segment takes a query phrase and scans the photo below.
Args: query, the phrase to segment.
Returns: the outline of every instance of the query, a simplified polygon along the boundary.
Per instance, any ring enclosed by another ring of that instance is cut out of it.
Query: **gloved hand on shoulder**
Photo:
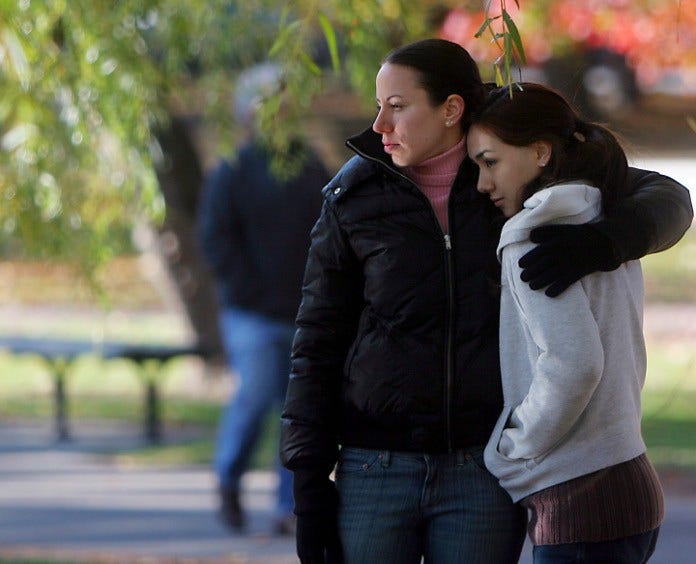
[[[610,238],[597,228],[597,224],[582,224],[578,225],[550,225],[538,227],[531,231],[530,240],[538,245],[519,260],[519,265],[522,269],[521,278],[524,282],[528,282],[531,288],[535,290],[546,287],[545,294],[550,297],[555,297],[586,275],[598,271],[610,271],[619,267],[620,261],[616,258]]]

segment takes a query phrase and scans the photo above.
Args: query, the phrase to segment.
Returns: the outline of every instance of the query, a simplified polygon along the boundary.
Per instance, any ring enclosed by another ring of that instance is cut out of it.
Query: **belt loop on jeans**
[[[466,464],[469,457],[467,455],[469,454],[463,449],[458,449],[455,451],[456,457],[456,465],[459,466],[463,466]]]
[[[382,451],[379,455],[380,463],[383,468],[385,468],[389,467],[390,463],[391,455],[390,451]]]

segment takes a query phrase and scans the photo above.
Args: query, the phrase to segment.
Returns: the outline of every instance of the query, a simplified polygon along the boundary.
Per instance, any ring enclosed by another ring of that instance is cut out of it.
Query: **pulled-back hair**
[[[472,125],[479,126],[509,145],[521,147],[530,145],[538,141],[548,141],[552,147],[552,155],[547,165],[538,177],[525,187],[524,198],[545,187],[564,181],[585,180],[600,189],[604,208],[609,210],[627,191],[628,164],[625,153],[614,134],[602,125],[584,120],[561,94],[543,85],[531,83],[514,84],[512,98],[508,87],[497,88],[489,92],[485,104],[477,110],[472,118]]]
[[[456,43],[442,39],[431,38],[419,41],[400,47],[388,54],[383,63],[410,67],[418,72],[420,85],[427,91],[431,105],[440,105],[452,94],[458,94],[464,99],[465,109],[461,122],[464,130],[468,129],[471,114],[483,103],[486,91],[476,63],[465,49]]]

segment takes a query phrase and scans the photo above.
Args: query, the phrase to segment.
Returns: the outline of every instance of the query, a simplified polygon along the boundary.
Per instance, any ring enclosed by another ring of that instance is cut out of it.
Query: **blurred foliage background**
[[[424,16],[435,3],[422,1],[416,9],[405,9],[405,2],[343,1],[275,2],[264,0],[190,2],[183,0],[124,0],[117,2],[98,0],[4,0],[0,5],[0,86],[4,94],[0,103],[0,179],[2,248],[5,253],[81,259],[90,267],[128,248],[127,229],[143,217],[160,221],[166,209],[159,187],[156,168],[168,166],[158,136],[169,128],[173,118],[183,116],[202,120],[218,151],[231,153],[238,130],[231,117],[229,94],[238,71],[271,56],[286,69],[283,97],[291,111],[284,120],[271,121],[278,102],[267,100],[267,128],[274,143],[282,149],[284,137],[297,124],[327,80],[324,70],[333,57],[334,69],[338,69],[338,49],[350,52],[345,67],[348,82],[365,91],[371,88],[374,68],[390,46],[433,30]]]
[[[218,154],[232,157],[243,132],[233,118],[230,93],[241,70],[269,58],[283,67],[283,88],[265,100],[259,118],[268,143],[277,155],[279,172],[291,171],[284,152],[291,132],[310,135],[333,169],[345,158],[343,138],[369,124],[374,105],[374,76],[384,55],[399,44],[429,36],[447,37],[464,45],[480,63],[485,77],[492,80],[502,52],[513,66],[509,81],[524,71],[527,81],[538,77],[567,92],[586,112],[606,119],[630,109],[642,91],[670,90],[696,93],[696,0],[554,0],[419,0],[210,0],[203,2],[175,0],[0,0],[0,256],[6,260],[32,260],[69,266],[104,308],[114,304],[104,286],[103,266],[127,254],[140,254],[162,263],[200,343],[220,352],[211,279],[200,257],[194,235],[196,204],[204,173]],[[490,34],[474,37],[487,17]],[[525,63],[512,55],[526,52]]]
[[[282,150],[288,132],[299,129],[320,95],[334,90],[354,92],[366,109],[372,106],[374,74],[383,55],[396,45],[425,36],[440,35],[462,43],[481,62],[484,72],[497,57],[499,48],[486,37],[473,38],[485,17],[486,6],[494,17],[505,1],[305,0],[210,0],[203,3],[180,0],[1,0],[0,5],[0,183],[0,250],[5,254],[76,258],[91,267],[129,248],[129,228],[143,217],[161,221],[167,211],[157,172],[169,164],[160,137],[177,117],[195,119],[212,151],[232,154],[238,130],[230,114],[229,94],[239,70],[271,57],[285,68],[284,88],[276,100],[268,100],[263,120],[271,142]],[[624,58],[643,87],[656,86],[671,69],[696,65],[696,3],[692,0],[535,1],[507,2],[507,10],[520,28],[529,67],[541,67],[551,59],[590,48],[607,48]],[[281,96],[290,110],[283,120],[274,119]]]

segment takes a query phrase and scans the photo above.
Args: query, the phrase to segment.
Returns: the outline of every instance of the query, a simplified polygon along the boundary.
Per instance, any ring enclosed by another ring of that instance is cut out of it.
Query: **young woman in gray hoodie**
[[[628,169],[625,154],[614,135],[602,126],[583,121],[561,95],[541,85],[522,84],[493,91],[481,111],[475,115],[467,138],[468,154],[480,167],[477,190],[488,195],[506,218],[497,251],[502,266],[501,291],[500,347],[504,408],[485,451],[485,463],[512,497],[530,510],[529,535],[534,544],[534,563],[568,562],[644,563],[652,554],[664,512],[661,486],[647,455],[640,429],[641,408],[640,395],[646,372],[646,356],[642,329],[643,283],[639,260],[627,262],[614,271],[592,273],[577,282],[556,299],[550,300],[521,281],[519,259],[533,247],[529,234],[534,227],[556,224],[580,224],[600,218],[621,196],[627,181]]]

